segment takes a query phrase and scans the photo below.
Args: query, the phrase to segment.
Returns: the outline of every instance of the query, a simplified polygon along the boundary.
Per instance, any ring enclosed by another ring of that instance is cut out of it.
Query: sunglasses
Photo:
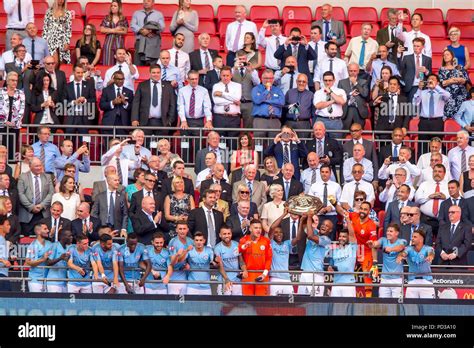
[[[356,198],[355,201],[364,201],[364,198]]]
[[[248,191],[239,191],[240,194],[250,194],[250,192]]]
[[[145,181],[151,182],[155,182],[158,180],[149,179],[145,179]]]

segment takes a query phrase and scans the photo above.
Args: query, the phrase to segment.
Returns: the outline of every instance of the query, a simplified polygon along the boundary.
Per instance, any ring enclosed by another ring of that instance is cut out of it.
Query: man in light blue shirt
[[[373,166],[372,162],[365,157],[365,149],[363,145],[359,144],[355,144],[353,148],[353,156],[345,160],[343,166],[343,174],[345,182],[350,182],[354,180],[352,173],[352,169],[353,165],[357,164],[361,164],[364,169],[364,174],[362,178],[364,180],[371,183],[374,178]]]
[[[66,139],[62,141],[60,148],[61,148],[62,155],[55,159],[56,178],[59,183],[65,175],[64,168],[66,164],[70,163],[74,164],[76,168],[75,177],[75,181],[77,184],[79,177],[79,172],[90,173],[90,163],[89,150],[86,144],[84,144],[76,150],[73,154],[73,143],[70,139]],[[79,160],[79,158],[82,154],[82,161]]]
[[[196,232],[194,235],[194,248],[187,253],[187,266],[184,268],[189,268],[188,281],[199,282],[210,282],[210,274],[209,270],[214,258],[214,253],[212,248],[206,245],[206,239],[202,232]],[[187,286],[187,295],[212,295],[210,283],[189,283]]]
[[[388,56],[389,54],[387,46],[383,45],[379,45],[377,56],[381,56],[373,60],[374,56],[371,57],[367,66],[367,70],[371,72],[371,84],[370,88],[372,89],[377,81],[381,79],[381,69],[387,66],[391,68],[392,72],[392,76],[400,76],[400,73],[396,64],[393,63],[388,60]]]
[[[170,64],[170,59],[171,59],[169,51],[163,50],[160,54],[160,59],[158,62],[161,68],[161,79],[164,81],[170,81],[173,88],[177,89],[182,87],[184,83],[180,73],[179,69],[173,65]]]
[[[173,267],[171,264],[171,256],[168,249],[164,248],[165,240],[163,233],[158,232],[153,235],[151,245],[147,245],[146,249],[151,265],[151,273],[147,280],[162,280],[162,283],[145,283],[145,294],[168,294],[168,285],[170,278],[173,273]]]
[[[193,247],[194,241],[188,236],[189,228],[186,222],[177,222],[176,229],[177,236],[173,237],[169,242],[168,249],[171,255],[171,260],[174,270],[170,279],[173,283],[168,284],[168,294],[181,295],[186,294],[186,283],[178,283],[181,281],[186,281],[188,276],[187,272],[185,269],[187,254]]]
[[[59,150],[57,146],[51,142],[49,142],[49,138],[51,135],[51,129],[46,126],[40,126],[37,131],[37,135],[39,140],[32,145],[35,157],[40,159],[44,166],[45,173],[51,174],[55,172],[55,160],[61,156]]]
[[[474,123],[474,87],[469,90],[469,94],[471,95],[471,99],[463,102],[460,107],[458,111],[455,115],[454,118],[458,124],[472,134],[474,131],[474,126],[471,125]]]
[[[42,64],[45,57],[50,55],[49,49],[46,40],[41,37],[37,36],[38,29],[34,23],[31,22],[27,24],[26,29],[27,36],[23,40],[23,44],[26,48],[28,53],[30,53],[32,60],[38,60]]]
[[[81,279],[90,279],[91,269],[92,268],[94,279],[99,279],[97,263],[93,256],[92,251],[89,247],[89,241],[86,235],[80,235],[76,237],[76,245],[70,246],[69,251],[71,255],[68,261],[68,278],[72,280],[67,283],[67,293],[92,293],[92,282],[82,282]]]
[[[218,295],[242,295],[242,289],[241,284],[232,284],[235,282],[240,282],[239,278],[246,278],[248,275],[245,264],[238,250],[239,243],[232,239],[232,230],[227,226],[222,226],[219,233],[221,241],[214,247],[214,252],[220,271],[218,278],[219,283],[217,291]],[[227,272],[227,270],[237,270],[242,269],[241,277],[238,272]],[[223,278],[225,283],[228,287],[223,289]],[[227,277],[222,277],[224,272]]]
[[[122,280],[119,289],[119,293],[123,293],[134,294],[134,293],[143,294],[144,290],[145,281],[151,270],[151,265],[149,261],[148,252],[147,252],[144,244],[138,242],[138,236],[134,233],[128,234],[126,243],[121,246],[118,253],[119,273]],[[144,275],[141,278],[139,269],[141,262],[146,268]]]
[[[67,262],[70,256],[69,248],[71,247],[73,239],[71,230],[60,229],[58,233],[58,241],[52,244],[51,253],[46,263],[49,267],[46,277],[48,279],[47,286],[47,292],[52,293],[65,293],[67,288],[65,281],[48,281],[51,279],[63,279],[67,278]]]
[[[41,223],[34,226],[34,232],[37,238],[28,246],[25,264],[26,266],[30,266],[28,277],[32,279],[28,283],[29,292],[45,292],[44,282],[39,280],[41,278],[45,278],[48,270],[44,267],[48,258],[51,253],[52,243],[46,239],[49,235],[49,230],[46,224],[41,224]]]
[[[300,74],[298,71],[297,61],[294,56],[288,56],[285,61],[285,67],[281,70],[276,71],[275,76],[275,85],[279,87],[285,95],[290,89],[297,88],[297,80]]]
[[[100,263],[99,270],[102,282],[94,282],[92,286],[94,293],[98,293],[100,294],[108,292],[112,286],[116,289],[119,287],[118,275],[119,271],[118,262],[118,256],[120,245],[116,243],[113,243],[113,238],[108,234],[104,233],[99,237],[99,241],[91,247],[93,258],[98,264]],[[112,280],[113,284],[110,284]]]
[[[141,158],[142,167],[145,170],[149,169],[147,163],[151,156],[151,151],[147,148],[143,146],[145,139],[145,134],[143,130],[139,129],[135,129],[131,134],[132,140],[136,142],[135,144],[129,144],[124,146],[120,155],[120,159],[127,159],[134,162],[139,162]],[[129,179],[133,179],[133,171],[129,171]]]

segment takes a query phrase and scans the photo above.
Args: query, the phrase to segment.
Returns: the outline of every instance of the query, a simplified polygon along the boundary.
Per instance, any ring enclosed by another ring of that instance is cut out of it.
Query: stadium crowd
[[[211,267],[218,272],[219,294],[242,295],[310,294],[314,296],[356,297],[354,270],[364,271],[365,297],[372,297],[373,283],[382,262],[379,297],[400,297],[404,259],[409,267],[407,298],[435,298],[434,287],[409,287],[413,284],[432,285],[431,265],[467,266],[474,224],[474,147],[468,144],[474,121],[474,90],[467,71],[470,67],[469,50],[461,44],[459,27],[448,28],[451,42],[442,55],[442,67],[434,74],[430,37],[423,33],[423,15],[412,13],[410,32],[403,27],[408,14],[391,8],[388,12],[388,25],[373,35],[371,23],[361,23],[360,36],[352,37],[342,55],[341,48],[347,41],[343,24],[333,18],[330,4],[322,5],[322,18],[313,22],[309,38],[296,26],[284,37],[281,20],[267,19],[260,28],[248,19],[245,6],[235,6],[235,21],[228,25],[225,37],[226,57],[209,48],[210,35],[201,32],[198,49],[194,47],[194,34],[200,18],[188,0],[183,0],[172,21],[173,48],[161,50],[161,34],[165,25],[162,13],[153,9],[153,0],[143,0],[143,9],[134,13],[130,25],[136,39],[133,55],[123,42],[129,26],[120,2],[113,0],[99,30],[107,36],[102,48],[93,24],[87,23],[72,55],[69,49],[72,19],[65,0],[55,0],[44,19],[43,37],[37,36],[32,0],[4,0],[7,23],[7,49],[0,58],[0,70],[6,82],[0,94],[1,143],[0,163],[0,290],[11,290],[10,281],[5,280],[16,261],[11,252],[22,236],[34,237],[26,252],[29,292],[104,292],[165,294],[211,294]],[[118,129],[101,156],[103,179],[94,183],[91,195],[83,188],[92,183],[79,181],[79,172],[90,173],[91,165],[88,143],[80,139],[94,122],[109,126],[128,126],[134,130]],[[166,139],[177,126],[181,136],[197,136],[200,127],[208,132],[205,148],[180,150],[195,162],[194,176],[185,171],[185,162]],[[289,211],[284,202],[301,193],[320,198],[323,207],[316,216],[312,211],[299,216]],[[450,151],[438,136],[452,119],[462,127]],[[30,122],[37,127],[37,142],[21,145],[21,126]],[[419,120],[420,141],[415,147],[405,142],[411,120]],[[66,133],[80,135],[63,139],[57,147],[51,140],[53,125],[63,125]],[[380,146],[362,136],[368,122],[376,131],[375,136],[387,144]],[[289,270],[302,270],[299,289],[292,287]],[[160,136],[157,156],[150,151],[149,135]],[[140,66],[149,66],[150,78],[137,84]],[[61,69],[61,64],[76,61],[70,78]],[[256,150],[256,142],[266,137],[274,139],[261,151]],[[101,61],[110,66],[103,77],[94,67]],[[13,170],[8,164],[19,149],[22,156]],[[304,130],[312,130],[312,140],[302,141]],[[333,283],[326,283],[323,272],[333,273]],[[421,141],[430,142],[426,152]],[[235,147],[229,138],[238,138]]]

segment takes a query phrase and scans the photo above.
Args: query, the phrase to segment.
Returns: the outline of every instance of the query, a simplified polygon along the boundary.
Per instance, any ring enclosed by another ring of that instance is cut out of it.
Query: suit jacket
[[[151,244],[152,239],[154,232],[162,232],[164,233],[169,232],[169,227],[163,215],[159,224],[153,224],[149,219],[142,209],[140,209],[131,218],[133,229],[136,234],[137,234],[139,242],[146,245]],[[156,213],[152,216],[155,217]]]
[[[298,48],[297,61],[298,72],[306,74],[306,76],[310,77],[311,75],[308,63],[311,59],[317,61],[317,53],[309,44],[307,50],[303,44],[299,44]],[[285,50],[285,45],[280,45],[274,54],[274,58],[281,60],[280,66],[282,70],[285,65],[286,58],[292,55],[292,48],[290,44]],[[314,84],[313,79],[309,78],[308,85],[313,86]]]
[[[61,225],[63,230],[71,230],[71,220],[61,217],[59,218],[58,233],[61,228]],[[39,222],[42,224],[46,224],[48,228],[49,231],[51,231],[52,225],[52,220],[51,216],[44,218]],[[49,238],[50,241],[54,242],[55,241],[54,239],[56,238]]]
[[[203,170],[207,168],[205,164],[205,159],[206,155],[210,152],[208,146],[205,147],[196,152],[195,165],[195,173],[198,174]],[[225,156],[225,152],[221,149],[219,147],[220,156],[221,154],[221,159],[224,160]],[[224,166],[227,171],[227,165],[226,163],[222,163]]]
[[[121,121],[120,125],[127,126],[131,125],[130,119],[133,102],[133,91],[123,86],[121,88],[121,94],[128,98],[128,103],[126,107],[123,105],[116,105],[112,107],[111,103],[116,97],[116,93],[115,84],[111,84],[102,90],[102,94],[100,99],[99,108],[104,112],[102,120],[102,125],[116,125],[116,120],[118,117]]]
[[[194,209],[190,211],[188,218],[188,224],[190,233],[194,236],[195,232],[199,231],[203,233],[206,239],[206,244],[208,239],[208,232],[207,217],[205,212],[203,208],[199,207]],[[224,223],[224,219],[223,215],[219,210],[213,209],[212,211],[214,220],[216,236],[216,245],[220,241],[219,234],[220,229]]]
[[[55,89],[58,93],[57,97],[59,101],[63,101],[65,99],[66,93],[66,87],[68,83],[68,81],[65,74],[62,70],[56,69],[54,74],[56,77],[57,84]],[[44,68],[40,69],[36,76],[36,81],[42,81],[43,77],[47,73]],[[34,85],[35,81],[34,78],[29,82]]]
[[[438,216],[439,224],[441,225],[445,223],[449,223],[449,213],[448,215],[449,208],[453,205],[452,202],[452,198],[448,197],[446,200],[442,201],[439,208],[439,212]],[[469,219],[469,210],[467,206],[467,200],[462,197],[460,197],[457,205],[461,208],[461,221],[467,223],[472,223]]]
[[[420,222],[418,229],[420,229],[424,231],[426,235],[425,239],[424,244],[428,246],[433,246],[433,237],[432,228],[430,225],[426,224]],[[411,239],[411,225],[409,224],[407,225],[402,225],[400,230],[399,237],[400,238],[406,240],[409,246]],[[384,236],[386,235],[384,230]]]
[[[384,161],[387,157],[392,156],[392,144],[390,141],[389,143],[383,146],[379,149],[379,158],[378,156],[379,164],[379,168],[382,166]],[[412,155],[410,162],[414,164],[414,157],[416,157]],[[400,151],[400,145],[404,145],[405,144],[401,143],[398,148],[398,151]]]
[[[111,226],[113,230],[118,230],[127,229],[128,221],[128,211],[126,199],[124,194],[117,191],[115,196],[114,211],[114,222],[113,226]],[[92,209],[91,215],[95,217],[99,218],[102,225],[108,225],[108,204],[109,198],[107,195],[107,190],[99,194],[93,204]]]
[[[365,119],[368,117],[369,113],[367,101],[369,94],[369,84],[367,80],[359,78],[357,78],[357,84],[354,88],[359,91],[359,95],[355,96],[355,100],[357,103],[357,109],[361,118]],[[340,80],[338,84],[338,88],[342,89],[346,92],[347,98],[347,102],[350,98],[350,93],[353,89],[351,87],[349,78]],[[346,116],[348,108],[348,103],[345,103],[343,106],[344,117]]]
[[[31,81],[33,73],[33,70],[29,69],[27,69],[23,74],[21,71],[14,61],[10,63],[6,63],[5,66],[5,73],[7,74],[10,72],[16,72],[19,76],[20,77],[18,83],[17,88],[25,91],[25,95],[29,96],[31,91],[29,88],[29,81]]]
[[[365,150],[365,155],[364,157],[371,161],[373,165],[373,171],[376,177],[379,169],[377,154],[377,152],[375,151],[375,147],[373,142],[366,139],[362,139],[362,144]],[[348,158],[353,156],[353,151],[354,143],[352,139],[350,139],[343,144],[343,150],[344,158]]]
[[[302,141],[297,144],[291,142],[289,146],[290,158],[295,170],[294,177],[299,180],[300,178],[300,159],[306,159],[308,152],[306,145]],[[271,156],[275,157],[279,168],[281,168],[283,165],[284,150],[281,142],[275,143],[271,141],[271,145],[266,148],[264,152],[264,157]]]
[[[258,209],[258,213],[261,214],[263,206],[267,201],[265,186],[264,184],[254,179],[253,185],[251,201],[257,204]],[[233,185],[232,198],[234,202],[237,202],[238,194],[238,186],[241,184],[247,186],[245,179],[237,182]]]
[[[190,64],[191,70],[193,70],[197,71],[202,70],[205,66],[205,62],[201,62],[201,57],[200,48],[199,48],[189,53]],[[218,54],[217,50],[212,49],[208,49],[208,51],[211,57],[210,59],[210,63],[212,63],[212,61]],[[207,74],[208,73],[204,74],[200,74],[199,77],[199,85],[204,86],[205,84],[205,78]]]
[[[474,197],[471,197],[465,200],[465,205],[467,212],[467,218],[469,222],[474,225]]]
[[[239,242],[241,238],[248,234],[248,227],[246,227],[243,231],[242,229],[239,215],[238,214],[236,215],[232,215],[227,219],[226,223],[232,231],[232,240]],[[247,219],[251,220],[251,218],[247,216]]]
[[[337,35],[336,43],[338,47],[338,50],[337,57],[340,58],[340,46],[343,46],[346,42],[346,35],[344,25],[344,23],[333,18],[331,20],[331,26],[330,30]],[[324,31],[324,21],[325,20],[322,19],[312,22],[312,26],[317,25]],[[327,41],[326,38],[322,38],[323,41]]]
[[[235,183],[242,180],[243,173],[243,169],[242,167],[238,169],[237,169],[232,172],[231,173],[230,178],[231,182],[230,183],[231,187],[233,187]],[[261,171],[257,170],[255,180],[260,181],[261,177],[260,172]]]
[[[146,126],[148,123],[152,94],[150,83],[150,79],[140,83],[137,89],[133,100],[132,113],[132,121],[139,121],[141,126]],[[171,126],[176,119],[176,94],[169,81],[162,81],[161,84],[162,89],[160,97],[161,99],[161,117],[164,126]]]
[[[132,194],[132,196],[130,200],[130,207],[128,211],[128,212],[131,218],[132,217],[137,213],[141,211],[142,209],[141,205],[144,197],[143,193],[143,189],[138,191]],[[163,203],[164,199],[162,195],[158,191],[154,190],[153,194],[155,202],[155,207],[156,211],[163,211]]]
[[[232,203],[232,186],[229,184],[223,179],[219,181],[222,188],[222,190],[220,198],[221,199],[229,203],[229,207]],[[212,178],[210,179],[205,180],[201,182],[200,191],[200,196],[202,197],[205,190],[209,188],[214,182]]]
[[[99,239],[99,230],[102,225],[101,220],[98,218],[90,215],[89,218],[90,223],[92,223],[92,230],[88,229],[87,234],[86,234],[90,241],[94,241]],[[78,218],[71,221],[71,230],[74,237],[75,240],[79,235],[83,234],[83,220]]]
[[[406,107],[408,100],[406,96],[402,93],[403,94],[399,94],[397,100],[397,107],[395,117],[395,121],[392,123],[389,122],[389,117],[387,113],[388,107],[387,109],[388,103],[383,103],[377,106],[379,111],[379,115],[376,121],[376,130],[391,131],[396,128],[404,128],[408,129],[410,120],[413,115],[411,112],[411,108]],[[389,98],[389,94],[385,94],[386,97]],[[383,114],[381,113],[383,109]]]
[[[20,203],[19,216],[20,222],[27,223],[31,221],[33,214],[31,211],[35,205],[35,188],[33,180],[32,173],[28,172],[20,175],[18,182],[18,191]],[[44,218],[50,216],[50,211],[49,209],[51,205],[52,196],[54,192],[54,188],[51,180],[51,176],[44,173],[40,174],[41,188],[41,199],[39,204],[44,208],[40,212]]]
[[[173,178],[174,177],[165,178],[162,182],[161,194],[163,198],[173,193],[171,185]],[[185,187],[184,189],[185,193],[189,194],[194,197],[194,186],[192,180],[188,178],[183,177]]]
[[[272,183],[281,185],[284,191],[284,195],[283,200],[286,201],[291,197],[297,195],[298,195],[303,192],[304,192],[304,187],[302,183],[298,180],[294,178],[291,179],[290,184],[289,192],[288,196],[286,196],[285,191],[284,180],[283,178],[279,178]]]
[[[442,260],[440,257],[440,265],[467,265],[467,256],[468,252],[471,248],[472,238],[471,224],[467,223],[459,222],[452,236],[451,231],[451,223],[447,223],[440,226],[438,232],[436,249],[438,256],[443,250],[448,254],[453,252],[454,248],[457,248],[458,257],[453,260]]]
[[[96,98],[96,92],[93,80],[86,81],[81,81],[81,94],[86,100],[86,104],[83,104],[83,108],[80,114],[84,119],[83,124],[88,124],[89,120],[95,118]],[[74,113],[75,107],[70,105],[76,98],[76,82],[72,81],[66,85],[65,100],[67,103],[70,114],[65,117],[64,125],[78,124],[73,122],[74,117],[78,117]],[[89,119],[85,119],[86,117]]]
[[[16,244],[19,240],[22,233],[21,229],[21,225],[18,216],[13,214],[8,217],[8,219],[10,222],[10,229],[9,233],[5,236],[6,240],[11,242],[12,243]]]
[[[216,70],[212,69],[206,73],[206,75],[204,78],[204,86],[209,92],[210,97],[212,105],[213,105],[212,91],[213,87],[216,83],[220,82],[220,78]]]
[[[92,202],[95,202],[96,198],[97,200],[97,195],[105,191],[107,191],[107,184],[105,180],[100,180],[102,181],[95,181],[93,184],[92,198]],[[118,191],[122,193],[125,189],[123,186],[123,185],[120,184],[117,190]]]
[[[405,84],[404,90],[407,94],[412,87],[416,87],[418,86],[413,86],[413,82],[415,77],[416,71],[416,63],[415,59],[416,59],[414,54],[404,56],[402,59],[399,59],[399,69],[404,80]],[[429,57],[422,54],[421,61],[421,66],[425,66],[428,72],[424,74],[424,80],[428,79],[427,78],[428,74],[432,72],[432,59]]]
[[[385,217],[383,223],[384,231],[386,231],[390,223],[397,223],[400,227],[400,217],[399,200],[395,200],[391,202],[390,202],[385,212]],[[410,207],[416,206],[415,205],[415,203],[411,201],[407,201],[406,205]]]
[[[392,40],[389,40],[390,36],[389,35],[389,27],[387,26],[383,28],[382,28],[377,31],[376,40],[379,45],[384,45],[389,41],[390,41],[396,44],[390,49],[388,49],[389,51],[389,55],[388,60],[396,64],[397,62],[397,49],[399,45],[403,46],[403,42],[399,39],[396,37],[392,37]],[[402,31],[406,31],[405,27]]]
[[[330,165],[335,176],[336,174],[336,165],[341,165],[342,168],[343,160],[343,153],[342,148],[338,141],[334,139],[330,138],[326,134],[324,141],[324,146],[323,150],[324,154],[328,156],[330,160]],[[306,142],[306,147],[307,145],[308,152],[317,152],[317,143],[315,138],[311,140]],[[304,168],[308,168],[307,162],[305,160]]]
[[[34,90],[31,94],[30,105],[30,110],[36,114],[33,121],[34,124],[40,124],[44,114],[44,110],[40,105],[45,102],[44,98],[43,93],[37,94]],[[58,92],[51,88],[49,90],[49,94],[52,100],[55,104],[59,101],[58,96]],[[55,125],[56,124],[61,124],[57,116],[55,111],[54,113],[54,108],[50,108],[50,115]]]

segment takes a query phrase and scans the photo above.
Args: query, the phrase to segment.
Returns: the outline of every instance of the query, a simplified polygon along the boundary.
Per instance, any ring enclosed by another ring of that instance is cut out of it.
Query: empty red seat
[[[463,39],[470,39],[468,40],[474,39],[474,24],[468,24],[464,25],[459,25],[458,26],[461,31],[462,40]],[[472,51],[469,52],[472,54]]]
[[[461,130],[461,127],[455,120],[451,119],[446,119],[444,123],[444,133],[456,133]],[[445,145],[448,152],[450,150],[457,145],[455,144],[456,138],[456,134],[445,134],[443,141],[447,142]]]
[[[251,7],[250,12],[250,20],[253,21],[262,21],[262,22],[267,19],[280,19],[279,11],[277,6],[263,6],[255,5]]]
[[[212,5],[192,4],[192,9],[198,12],[199,16],[199,20],[209,20],[213,21],[215,17],[214,12]]]
[[[77,2],[68,2],[67,5],[68,10],[73,11],[73,18],[82,18],[83,14],[82,9],[82,7],[81,3]],[[36,11],[36,6],[35,9]]]
[[[154,9],[160,11],[163,15],[165,19],[167,19],[171,20],[174,14],[178,9],[178,5],[174,4],[156,4],[155,2]],[[141,4],[139,5],[142,7],[143,7]]]
[[[372,7],[351,7],[348,11],[348,16],[347,14],[348,21],[349,23],[356,22],[378,22],[378,15],[376,9]]]
[[[82,32],[73,32],[71,37],[70,44],[70,49],[74,50],[73,49],[75,48],[76,44],[77,41],[80,40],[81,36],[82,36]]]
[[[7,18],[8,17],[0,16],[0,33],[4,33],[6,32]],[[6,40],[2,40],[3,42]]]
[[[63,64],[60,66],[60,70],[63,71],[66,77],[66,79],[69,83],[69,78],[72,74],[73,65],[71,64]]]
[[[129,20],[129,25],[130,23],[130,21],[134,13],[139,10],[143,10],[143,5],[140,3],[123,3],[122,6],[122,12],[125,17]]]
[[[296,27],[300,29],[302,34],[302,35],[306,36],[306,38],[309,42],[309,37],[311,30],[311,23],[309,22],[305,23],[299,22],[287,21],[284,27],[284,35],[287,36],[290,34],[291,29]]]
[[[282,14],[282,18],[284,22],[290,21],[293,22],[310,22],[312,18],[312,14],[310,8],[306,6],[285,6],[283,9]]]
[[[422,28],[421,26],[421,31],[432,38],[446,38],[447,36],[446,27],[442,24],[423,24]]]
[[[472,23],[473,18],[474,14],[474,10],[464,9],[449,9],[447,12],[446,19],[448,26],[448,28],[454,24],[455,23],[468,23],[466,24]]]
[[[162,35],[161,45],[161,49],[168,50],[166,49],[171,49],[173,45],[173,40],[175,39],[171,36],[167,35]]]
[[[139,66],[137,67],[139,74],[139,81],[144,81],[149,79],[150,77],[150,68],[146,66]]]
[[[110,3],[102,2],[88,2],[85,7],[85,13],[86,19],[95,18],[99,18],[103,19],[109,12],[110,8]]]
[[[235,19],[235,6],[233,5],[220,5],[217,10],[217,18],[218,26],[223,20],[228,21],[234,21]]]
[[[82,34],[84,26],[84,22],[83,22],[82,18],[74,18],[72,21],[72,33],[80,33]]]
[[[224,20],[218,21],[218,32],[220,37],[221,43],[221,44],[225,49],[225,38],[227,26],[232,22],[235,21],[232,19],[228,19]]]
[[[469,52],[471,56],[474,52],[474,39],[462,39],[461,42],[461,44],[467,47],[469,51]],[[462,36],[462,33],[461,34]]]
[[[435,54],[441,54],[446,47],[450,44],[450,41],[446,39],[440,38],[431,38],[431,42],[432,52]]]
[[[350,37],[356,37],[361,35],[361,27],[362,23],[358,22],[360,23],[355,23],[350,25],[349,34]],[[376,37],[377,32],[380,28],[380,26],[376,23],[371,23],[372,25],[371,37],[374,38]]]
[[[133,52],[135,48],[135,44],[136,40],[135,39],[135,35],[130,33],[125,36],[124,45],[125,49]]]
[[[391,8],[384,7],[386,8],[382,8],[380,15],[380,21],[385,24],[386,23],[388,22],[388,10]],[[408,15],[407,19],[404,20],[404,23],[410,23],[410,13],[409,9],[405,8],[397,8],[395,9],[400,10],[407,11],[405,12],[409,14]],[[385,26],[384,24],[383,26]]]
[[[44,16],[49,8],[49,4],[46,2],[37,2],[39,3],[34,3],[34,6],[33,4],[35,18],[40,17],[44,17]]]
[[[343,7],[333,7],[332,16],[335,20],[338,20],[344,22],[346,21],[346,15]],[[319,5],[316,9],[314,18],[312,19],[317,20],[323,19],[322,18],[321,13],[322,7],[320,6]]]
[[[210,35],[215,35],[216,29],[215,30],[215,25],[213,21],[201,21],[200,19],[198,29],[196,33],[197,34],[203,33],[207,33]]]
[[[423,16],[423,20],[424,24],[443,24],[444,22],[443,12],[438,8],[419,8],[414,11],[414,13],[419,13]]]

